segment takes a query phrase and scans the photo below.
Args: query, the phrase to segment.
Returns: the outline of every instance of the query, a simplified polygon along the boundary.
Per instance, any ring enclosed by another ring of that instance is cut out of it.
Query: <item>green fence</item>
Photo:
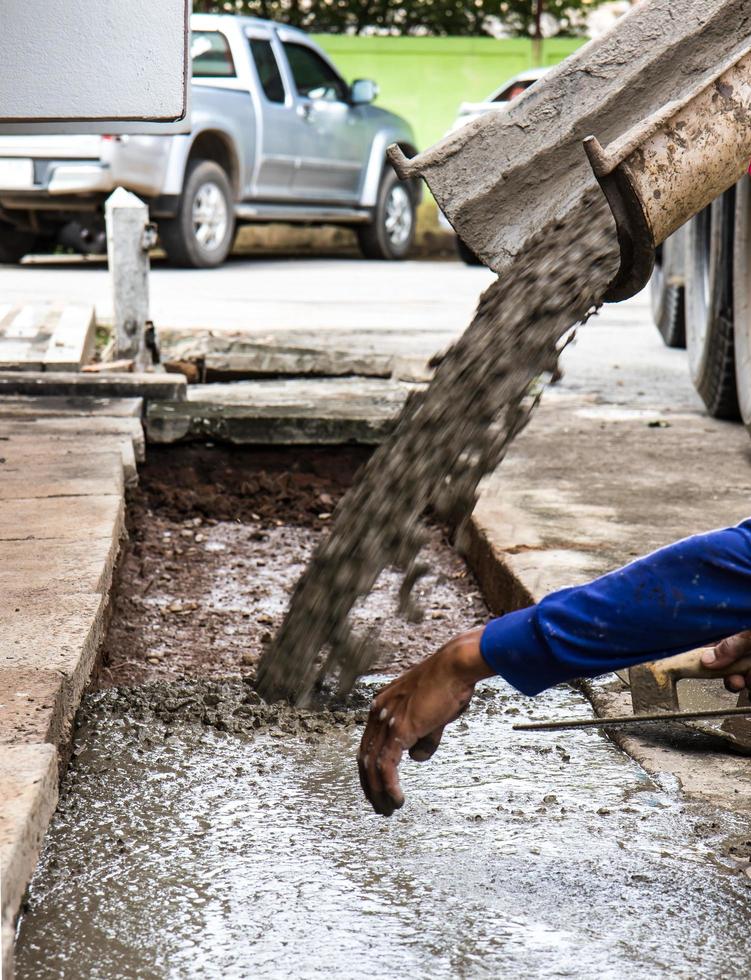
[[[438,140],[450,126],[462,101],[480,101],[511,76],[532,66],[532,45],[529,39],[457,38],[372,37],[337,35],[315,35],[315,39],[333,60],[347,80],[364,77],[376,80],[381,91],[376,104],[397,112],[410,121],[416,133],[419,150]],[[558,63],[584,43],[582,39],[563,38],[544,41],[542,63],[547,66]]]

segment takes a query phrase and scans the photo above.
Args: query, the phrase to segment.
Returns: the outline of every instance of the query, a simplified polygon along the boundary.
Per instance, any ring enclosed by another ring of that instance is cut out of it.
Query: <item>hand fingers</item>
[[[751,652],[751,631],[746,631],[724,639],[713,648],[703,652],[701,656],[702,664],[707,667],[714,669],[718,669],[730,664]]]
[[[379,712],[373,703],[361,741],[357,756],[358,772],[362,791],[374,809],[377,809],[370,783],[369,771],[371,759],[379,731]]]
[[[414,761],[421,762],[428,761],[433,755],[437,749],[440,743],[445,726],[441,726],[425,736],[417,740],[409,750],[409,755]]]
[[[737,693],[743,690],[746,686],[746,680],[742,674],[733,674],[724,678],[724,685],[728,691]]]
[[[751,672],[747,672],[745,676],[740,674],[731,674],[724,678],[724,684],[727,690],[737,694],[747,688],[751,689]]]
[[[391,732],[387,737],[381,750],[376,760],[376,764],[382,783],[386,807],[382,812],[389,816],[397,809],[401,808],[404,802],[404,796],[401,790],[398,772],[398,768],[403,754],[403,745],[399,737]]]
[[[381,753],[389,735],[387,716],[374,704],[371,709],[371,713],[366,730],[370,729],[370,737],[364,741],[364,755],[362,760],[367,788],[366,794],[376,812],[388,816],[393,812],[394,807],[389,795],[384,789],[382,774]]]

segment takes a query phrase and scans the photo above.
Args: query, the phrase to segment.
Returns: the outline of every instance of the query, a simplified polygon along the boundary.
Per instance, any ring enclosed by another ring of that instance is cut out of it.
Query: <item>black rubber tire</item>
[[[384,169],[371,223],[358,226],[357,231],[360,250],[365,258],[378,260],[397,261],[407,258],[413,246],[416,228],[416,211],[414,194],[409,182],[401,182],[391,166],[387,164]],[[403,241],[394,241],[386,225],[389,217],[389,199],[393,193],[398,193],[400,200],[408,210],[409,229]]]
[[[32,233],[18,230],[11,224],[4,222],[0,222],[0,264],[18,264],[24,256],[32,251],[36,243],[36,236]]]
[[[455,242],[456,244],[456,250],[459,257],[466,265],[473,266],[481,266],[484,264],[474,252],[463,241],[459,236],[456,236]]]
[[[736,186],[736,202],[733,257],[733,307],[735,364],[736,384],[740,415],[745,425],[751,429],[751,178],[745,176]]]
[[[683,229],[679,230],[657,249],[655,268],[650,284],[651,303],[653,319],[666,345],[671,348],[686,348],[685,311],[685,289],[683,284],[676,284],[676,278],[682,281],[685,246],[685,235]]]
[[[213,268],[222,264],[231,250],[235,229],[234,200],[228,176],[218,164],[212,161],[193,160],[188,165],[176,217],[159,221],[159,237],[169,262],[174,266],[190,268]],[[197,238],[193,218],[193,207],[198,194],[207,184],[214,185],[223,198],[226,215],[225,229],[216,245],[207,249]]]
[[[733,239],[734,235],[735,197],[734,188],[724,194],[692,220],[687,231],[688,238],[686,256],[686,341],[691,378],[710,415],[717,418],[735,420],[740,418],[736,386],[732,298]]]

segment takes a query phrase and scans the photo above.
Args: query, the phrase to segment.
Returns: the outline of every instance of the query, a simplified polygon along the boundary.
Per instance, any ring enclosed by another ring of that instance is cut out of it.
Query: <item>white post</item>
[[[153,246],[155,235],[153,226],[149,224],[148,207],[135,195],[119,186],[105,202],[105,213],[108,260],[113,292],[115,325],[116,355],[117,359],[133,359],[135,371],[144,370],[153,365],[152,351],[147,347],[145,327],[149,319],[149,301],[148,278],[150,265],[149,248]]]

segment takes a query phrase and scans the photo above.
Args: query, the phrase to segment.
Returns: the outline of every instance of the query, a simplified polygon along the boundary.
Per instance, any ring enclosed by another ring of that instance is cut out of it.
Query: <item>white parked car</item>
[[[460,105],[457,116],[449,131],[453,132],[480,116],[490,112],[507,111],[510,102],[522,94],[547,72],[550,68],[533,68],[513,76],[481,102],[465,102]],[[470,266],[482,264],[475,254],[457,237],[456,242],[457,251],[461,259]],[[439,224],[447,230],[453,232],[453,228],[443,214],[439,211]]]

